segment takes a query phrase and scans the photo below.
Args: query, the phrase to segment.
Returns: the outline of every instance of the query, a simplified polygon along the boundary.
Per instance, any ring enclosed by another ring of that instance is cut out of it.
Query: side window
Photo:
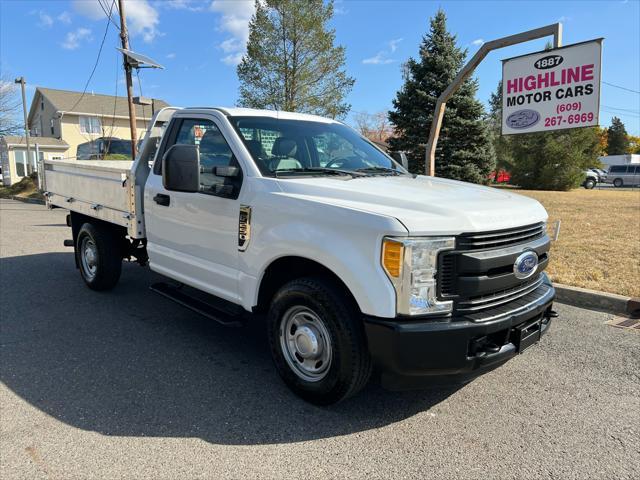
[[[225,196],[224,186],[232,182],[237,182],[238,178],[232,179],[228,177],[219,177],[213,174],[214,167],[239,166],[237,161],[230,148],[219,129],[212,121],[204,119],[183,119],[175,133],[175,141],[168,140],[166,150],[175,144],[199,145],[201,173],[200,177],[202,193],[214,194]]]

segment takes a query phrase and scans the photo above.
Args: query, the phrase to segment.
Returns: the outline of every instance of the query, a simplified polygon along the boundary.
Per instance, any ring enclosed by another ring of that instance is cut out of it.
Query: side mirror
[[[200,170],[199,147],[195,145],[182,145],[176,144],[169,148],[165,153],[162,160],[162,169],[163,185],[166,189],[171,191],[196,192],[200,191]]]
[[[398,152],[392,152],[391,154],[392,158],[402,165],[405,169],[409,169],[408,159],[405,152],[401,151],[396,151]]]

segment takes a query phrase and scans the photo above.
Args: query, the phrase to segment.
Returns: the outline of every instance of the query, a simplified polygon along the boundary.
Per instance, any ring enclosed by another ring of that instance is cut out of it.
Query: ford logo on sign
[[[513,267],[513,270],[516,278],[521,279],[525,279],[530,277],[536,272],[538,264],[538,255],[533,251],[526,251],[517,257]]]
[[[539,113],[536,111],[528,109],[517,111],[509,115],[506,120],[507,126],[514,129],[523,129],[528,128],[534,125],[539,121],[540,117]]]

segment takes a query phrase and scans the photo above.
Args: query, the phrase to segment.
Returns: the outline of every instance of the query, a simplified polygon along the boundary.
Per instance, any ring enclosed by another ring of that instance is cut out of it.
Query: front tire
[[[372,365],[366,342],[365,332],[354,302],[331,282],[320,278],[300,278],[287,283],[275,295],[268,312],[268,331],[272,356],[278,372],[288,387],[305,400],[316,405],[330,405],[354,395],[365,386],[371,375]]]
[[[107,226],[85,223],[78,233],[75,243],[75,251],[78,265],[83,280],[90,289],[99,291],[112,289],[118,282],[121,274],[122,258],[119,237]]]
[[[587,189],[592,189],[595,187],[596,183],[593,179],[588,179],[585,181],[584,188]]]
[[[622,187],[623,185],[623,180],[619,178],[618,178],[614,180],[613,185],[618,188]]]

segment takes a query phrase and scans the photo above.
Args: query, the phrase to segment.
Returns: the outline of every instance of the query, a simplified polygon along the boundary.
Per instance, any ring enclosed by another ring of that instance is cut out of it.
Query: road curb
[[[34,198],[30,198],[15,196],[9,196],[5,197],[0,197],[1,198],[12,200],[19,201],[23,203],[36,204],[41,205],[45,205],[45,204],[44,200]]]
[[[577,287],[554,283],[556,291],[556,300],[561,303],[602,311],[615,314],[624,314],[632,316],[636,316],[640,315],[640,298],[632,298],[621,295],[591,290]]]

